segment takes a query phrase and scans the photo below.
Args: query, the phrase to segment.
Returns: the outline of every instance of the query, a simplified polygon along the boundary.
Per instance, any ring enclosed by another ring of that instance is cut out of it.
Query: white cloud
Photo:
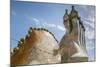
[[[86,32],[85,30],[86,44],[86,46],[89,58],[89,61],[91,61],[95,59],[94,56],[95,56],[94,51],[95,53],[95,12],[94,7],[88,6],[90,7],[86,6],[81,6],[81,8],[82,8],[84,13],[83,13],[81,17],[84,25],[85,27]],[[84,14],[85,12],[86,14]],[[87,13],[87,12],[88,12],[89,13]]]
[[[85,32],[86,38],[91,39],[95,39],[95,25],[92,21],[91,23],[87,21],[84,20],[84,24],[86,31]]]
[[[50,27],[56,27],[56,25],[54,24],[52,24],[45,22],[44,21],[43,26]]]
[[[95,47],[93,46],[89,46],[91,47],[87,46],[87,50],[90,51],[95,49]]]
[[[48,27],[50,27],[56,29],[63,31],[65,31],[65,28],[63,26],[54,24],[47,23],[43,23]]]
[[[63,31],[65,31],[65,28],[63,26],[54,24],[46,23],[44,23],[45,26],[57,29]]]
[[[83,18],[82,16],[84,27],[85,25],[85,29],[86,31],[85,32],[86,38],[91,39],[89,40],[94,39],[95,39],[95,19],[94,21],[95,18],[94,17],[90,15],[88,18]],[[91,17],[90,18],[90,16],[91,16]]]
[[[57,25],[57,28],[63,31],[65,31],[65,28],[59,25]]]
[[[56,29],[63,31],[65,31],[65,28],[63,26],[55,24],[49,23],[43,19],[38,19],[34,17],[29,17],[30,20],[34,22],[35,22],[35,24],[39,26],[40,25],[41,25],[41,27],[47,28],[45,27],[49,28],[48,27]]]
[[[95,22],[95,18],[94,14],[90,15],[88,17],[89,21],[90,20],[94,23]]]
[[[95,39],[95,34],[94,30],[90,31],[86,31],[86,37],[89,39]]]
[[[95,41],[90,40],[86,40],[89,42],[86,42],[87,46],[87,50],[91,50],[95,49],[95,42],[94,44]]]
[[[87,42],[86,41],[86,46],[89,58],[89,61],[93,61],[95,58],[94,59],[95,53],[95,41],[93,40],[86,40]]]
[[[39,21],[37,18],[31,17],[32,20],[36,22],[40,22]]]
[[[89,16],[87,17],[89,18],[81,17],[83,20],[90,22],[88,23],[94,23],[95,21],[95,17]]]
[[[82,8],[83,9],[83,12],[84,12],[83,15],[81,17],[82,18],[84,24],[89,25],[90,27],[94,28],[95,25],[94,25],[95,24],[95,7],[92,6],[80,6],[80,8]],[[86,12],[86,14],[84,14]],[[88,13],[87,13],[88,12]]]
[[[92,29],[96,28],[95,27],[95,23],[94,19],[90,18],[92,19],[88,18],[81,18],[83,19],[83,23],[85,27],[85,28],[90,27]]]

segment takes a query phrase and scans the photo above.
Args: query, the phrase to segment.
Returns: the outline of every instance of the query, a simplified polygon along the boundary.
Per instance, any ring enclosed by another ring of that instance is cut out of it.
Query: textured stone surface
[[[82,62],[86,61],[84,62],[88,61],[88,58],[86,50],[85,39],[85,32],[84,27],[81,21],[78,17],[79,17],[78,14],[78,13],[75,9],[73,5],[72,8],[72,9],[69,15],[67,15],[69,14],[65,12],[65,14],[63,18],[64,20],[64,22],[63,22],[66,29],[67,30],[68,30],[65,34],[61,40],[59,44],[60,45],[61,57],[61,63],[76,62]]]
[[[59,47],[56,40],[55,40],[53,35],[51,34],[50,33],[50,32],[43,30],[33,30],[27,35],[29,35],[21,45],[20,49],[16,51],[15,51],[14,55],[11,56],[11,64],[18,65],[25,65],[40,64],[47,64],[56,63],[60,63],[61,61],[61,57],[59,53],[54,53],[56,52],[54,51],[59,49]]]

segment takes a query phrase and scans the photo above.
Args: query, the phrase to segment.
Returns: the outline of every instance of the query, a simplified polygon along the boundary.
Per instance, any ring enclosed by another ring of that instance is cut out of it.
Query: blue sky
[[[11,48],[12,48],[16,47],[18,42],[20,39],[21,38],[25,37],[28,32],[29,27],[35,27],[40,28],[42,27],[47,29],[52,32],[53,32],[53,33],[57,39],[59,41],[60,41],[65,32],[65,29],[63,23],[63,16],[65,12],[65,9],[68,9],[68,13],[70,13],[72,4],[58,4],[44,3],[28,2],[22,2],[13,0],[11,3]],[[90,61],[94,60],[95,48],[95,6],[85,5],[74,5],[76,10],[77,10],[82,20],[86,30],[85,36],[86,40],[86,46],[89,57],[89,58]]]

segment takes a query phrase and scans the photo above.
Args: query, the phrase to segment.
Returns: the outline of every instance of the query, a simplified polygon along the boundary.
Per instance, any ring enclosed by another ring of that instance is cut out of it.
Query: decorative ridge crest
[[[45,28],[34,28],[30,27],[28,31],[28,33],[25,38],[21,38],[19,42],[18,40],[18,44],[16,48],[15,46],[15,48],[11,50],[11,56],[15,54],[23,45],[24,44],[26,39],[29,39],[27,38],[31,36],[29,35],[33,32],[32,31],[36,30],[40,31],[44,31],[48,32],[53,36],[57,43],[58,43],[58,41],[55,37],[54,34]]]

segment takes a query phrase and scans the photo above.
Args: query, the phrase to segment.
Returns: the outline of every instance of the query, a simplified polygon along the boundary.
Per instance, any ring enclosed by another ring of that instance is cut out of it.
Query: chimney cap
[[[75,9],[73,5],[72,4],[72,9]]]

